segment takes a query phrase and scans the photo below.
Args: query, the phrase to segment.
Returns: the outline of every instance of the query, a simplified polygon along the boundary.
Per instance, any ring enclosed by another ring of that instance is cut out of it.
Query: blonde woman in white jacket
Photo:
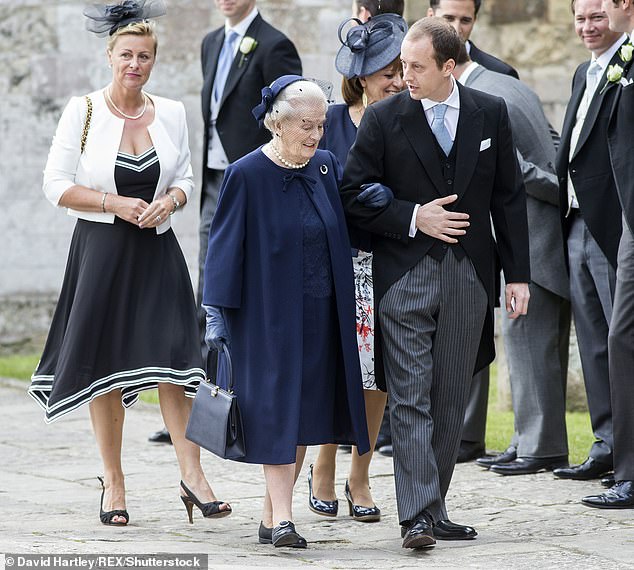
[[[64,111],[55,134],[44,173],[44,191],[50,202],[77,217],[62,289],[42,358],[33,376],[29,392],[44,409],[49,423],[87,402],[104,469],[99,520],[104,524],[122,526],[128,523],[121,455],[124,409],[136,402],[140,391],[158,387],[162,414],[174,444],[182,478],[179,491],[191,521],[192,505],[198,506],[206,518],[230,515],[230,505],[217,500],[201,469],[198,447],[184,438],[184,434],[197,384],[204,378],[193,292],[185,260],[170,225],[170,215],[186,204],[193,187],[185,114],[182,103],[148,94],[142,91],[155,63],[157,39],[148,15],[161,15],[162,2],[136,2],[112,6],[94,6],[86,10],[92,32],[110,31],[107,54],[112,71],[112,84],[86,97],[73,97]]]

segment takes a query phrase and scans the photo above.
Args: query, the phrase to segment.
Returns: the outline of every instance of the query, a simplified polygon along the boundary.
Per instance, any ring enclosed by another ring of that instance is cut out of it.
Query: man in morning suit
[[[615,485],[602,494],[584,497],[581,501],[586,505],[599,508],[634,508],[634,236],[634,162],[632,158],[632,143],[634,132],[634,71],[632,67],[632,48],[630,43],[625,51],[626,55],[620,64],[624,71],[623,83],[615,82],[614,104],[608,126],[608,144],[611,163],[622,208],[622,234],[618,248],[616,288],[608,341],[614,446],[613,452]],[[630,0],[603,0],[602,6],[608,16],[610,28],[615,31],[634,33],[634,3]]]
[[[199,302],[202,294],[202,277],[206,254],[209,229],[216,207],[219,190],[226,167],[230,164],[269,140],[270,136],[265,129],[260,128],[250,112],[261,101],[261,89],[282,75],[293,74],[302,75],[302,65],[295,46],[284,34],[266,22],[258,12],[255,0],[215,0],[216,5],[226,18],[224,26],[207,34],[202,42],[201,57],[204,82],[202,92],[202,110],[204,122],[203,167],[203,181],[201,207],[199,267]],[[204,310],[201,314],[204,324]]]
[[[389,395],[398,511],[405,549],[433,546],[436,538],[454,540],[476,537],[475,529],[450,522],[445,502],[458,451],[466,401],[474,370],[489,363],[494,356],[493,317],[496,248],[506,275],[505,305],[511,319],[527,313],[529,266],[526,202],[504,100],[458,85],[451,75],[460,50],[460,38],[453,28],[440,18],[423,18],[411,27],[402,45],[401,55],[407,91],[368,107],[347,160],[342,187],[342,199],[350,224],[373,234],[376,320],[375,358],[378,366],[384,364]],[[389,205],[373,211],[356,201],[362,184],[377,180],[392,189],[395,197]],[[491,232],[491,218],[496,231],[497,247]]]
[[[471,60],[495,72],[518,78],[518,72],[507,63],[477,48],[470,39],[481,5],[483,0],[431,0],[427,15],[441,17],[451,24],[465,43],[466,50]],[[487,366],[473,377],[469,401],[466,411],[461,444],[457,462],[467,462],[485,455],[485,438],[489,385],[489,370]],[[500,459],[515,460],[515,447],[511,446],[503,453],[495,457],[496,460]],[[486,456],[485,461],[493,459]]]
[[[559,213],[559,187],[554,165],[559,136],[554,140],[539,97],[526,85],[513,77],[492,71],[472,61],[463,48],[454,71],[454,77],[463,85],[504,98],[507,107],[526,191],[531,265],[530,310],[526,317],[519,319],[503,319],[502,326],[510,379],[514,415],[515,433],[511,446],[517,450],[517,458],[511,461],[486,465],[493,472],[503,475],[529,474],[566,465],[568,452],[565,410],[570,321],[569,283],[567,278]],[[479,459],[477,463],[495,459],[487,457]]]
[[[609,30],[607,17],[601,7],[601,0],[576,0],[573,4],[576,32],[591,53],[591,60],[581,64],[574,73],[571,98],[566,111],[557,159],[557,170],[560,182],[560,212],[569,270],[572,307],[592,428],[595,438],[587,459],[580,465],[555,470],[554,474],[560,478],[586,480],[600,477],[612,470],[613,458],[612,412],[608,362],[608,327],[611,319],[616,277],[617,252],[621,231],[621,212],[606,143],[606,135],[609,115],[617,89],[611,84],[605,90],[607,68],[619,58],[618,51],[626,36]]]
[[[270,136],[264,128],[259,128],[251,112],[261,99],[261,89],[282,75],[302,73],[301,61],[294,45],[284,34],[265,21],[258,12],[255,0],[215,0],[215,4],[225,17],[225,25],[207,34],[202,42],[201,59],[203,76],[202,109],[204,124],[203,164],[199,235],[199,273],[197,295],[202,350],[205,355],[208,350],[204,341],[205,325],[205,312],[202,308],[203,271],[206,258],[209,230],[216,206],[224,172],[227,166],[269,140]],[[150,435],[149,440],[155,442],[172,442],[165,428]]]

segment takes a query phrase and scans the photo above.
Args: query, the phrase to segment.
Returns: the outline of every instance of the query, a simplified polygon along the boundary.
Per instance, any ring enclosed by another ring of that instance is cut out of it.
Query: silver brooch
[[[323,164],[320,167],[320,172],[324,175],[326,175],[328,173],[328,169],[327,165]]]

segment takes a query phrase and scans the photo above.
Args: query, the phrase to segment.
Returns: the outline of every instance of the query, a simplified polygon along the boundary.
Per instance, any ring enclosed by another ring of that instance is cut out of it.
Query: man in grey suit
[[[491,471],[505,475],[529,474],[567,464],[568,449],[565,416],[565,401],[570,323],[569,288],[564,259],[562,234],[559,219],[558,196],[559,188],[554,163],[558,138],[554,141],[538,96],[522,82],[512,77],[491,71],[471,60],[463,48],[453,76],[468,87],[499,96],[505,99],[526,191],[532,280],[530,285],[531,309],[525,318],[516,320],[503,319],[504,340],[509,369],[515,422],[515,433],[511,446],[517,450],[517,458],[511,461],[490,465]]]

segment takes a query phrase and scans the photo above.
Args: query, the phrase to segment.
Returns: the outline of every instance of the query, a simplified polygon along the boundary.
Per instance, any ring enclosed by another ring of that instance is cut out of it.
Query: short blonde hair
[[[155,30],[155,26],[153,22],[146,20],[134,22],[119,28],[108,38],[107,49],[112,52],[118,38],[125,35],[145,36],[151,38],[154,42],[154,54],[156,57],[158,46],[158,39]]]
[[[266,114],[264,120],[264,125],[273,135],[274,131],[274,125],[276,121],[283,121],[293,114],[300,105],[312,104],[321,105],[325,114],[328,104],[327,99],[321,88],[314,82],[305,80],[301,80],[292,83],[283,89],[276,98],[271,108]]]

